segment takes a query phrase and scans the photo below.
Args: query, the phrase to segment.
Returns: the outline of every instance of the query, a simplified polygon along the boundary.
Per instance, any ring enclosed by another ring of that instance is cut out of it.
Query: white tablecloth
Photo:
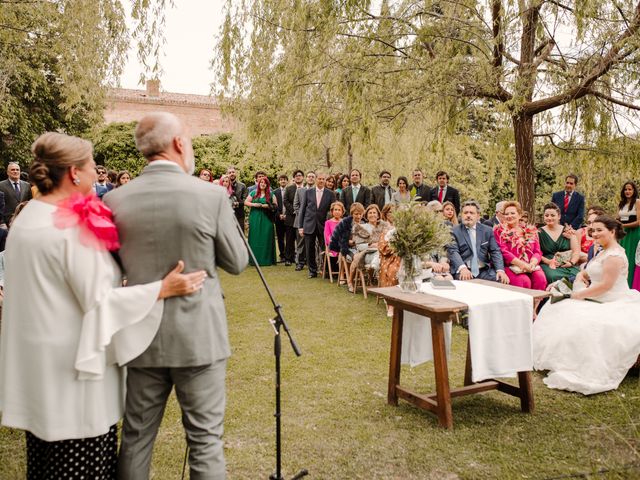
[[[456,290],[434,290],[429,282],[422,284],[421,291],[467,304],[469,308],[469,333],[472,362],[472,380],[476,382],[495,377],[515,377],[517,372],[533,370],[532,337],[533,302],[531,296],[503,289],[455,280]],[[401,363],[414,366],[433,359],[430,318],[404,311]],[[451,335],[451,322],[444,323],[446,351],[449,356]]]

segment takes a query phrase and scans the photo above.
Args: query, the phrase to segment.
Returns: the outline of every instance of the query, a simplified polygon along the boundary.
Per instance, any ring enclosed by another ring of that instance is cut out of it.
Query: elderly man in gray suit
[[[146,351],[128,364],[126,407],[118,465],[118,479],[149,479],[152,449],[170,392],[175,387],[189,448],[190,479],[216,480],[226,478],[222,442],[225,395],[226,361],[230,354],[224,303],[216,266],[234,274],[240,273],[248,264],[248,254],[236,225],[236,219],[223,189],[193,177],[194,159],[191,141],[186,128],[175,116],[167,113],[155,113],[146,116],[139,122],[135,134],[136,146],[149,162],[141,175],[133,181],[105,195],[104,201],[112,209],[122,244],[120,255],[130,286],[161,278],[179,260],[184,260],[186,271],[206,268],[208,276],[203,289],[189,296],[166,300],[159,330]]]

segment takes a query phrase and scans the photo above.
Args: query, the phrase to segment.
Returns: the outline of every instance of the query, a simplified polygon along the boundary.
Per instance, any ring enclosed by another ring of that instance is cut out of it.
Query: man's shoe
[[[291,266],[291,262],[287,261],[285,261],[285,266]]]
[[[296,271],[300,271],[305,267],[302,265],[296,265],[295,270]]]
[[[317,272],[311,272],[308,274],[308,278],[316,278],[318,276]]]

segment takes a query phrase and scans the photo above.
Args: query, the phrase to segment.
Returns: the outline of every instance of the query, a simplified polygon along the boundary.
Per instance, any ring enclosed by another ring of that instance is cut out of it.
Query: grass
[[[390,326],[382,305],[376,305],[375,298],[364,299],[326,281],[306,278],[306,272],[294,272],[292,267],[277,266],[263,269],[304,356],[296,359],[287,342],[283,342],[283,472],[286,479],[305,467],[315,479],[553,479],[557,478],[640,479],[640,384],[637,377],[628,376],[618,390],[589,397],[547,389],[538,373],[533,375],[536,413],[522,414],[517,399],[494,391],[453,400],[454,430],[446,431],[437,426],[436,416],[401,401],[397,408],[386,404]],[[267,320],[274,312],[255,272],[250,269],[237,278],[223,274],[233,352],[228,367],[225,448],[229,479],[266,479],[275,470],[274,417],[273,331]],[[172,396],[155,448],[152,479],[180,479],[185,445],[178,406]],[[0,432],[0,479],[24,478],[24,434],[2,428]],[[454,326],[450,371],[452,385],[462,385],[467,331]],[[435,389],[432,363],[413,368],[402,366],[403,383],[425,393]]]

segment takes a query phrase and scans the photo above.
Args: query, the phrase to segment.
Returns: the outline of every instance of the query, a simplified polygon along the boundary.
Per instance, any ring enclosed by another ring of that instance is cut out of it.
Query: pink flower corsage
[[[76,193],[58,203],[58,207],[54,214],[54,225],[61,230],[79,225],[80,232],[79,239],[82,244],[96,249],[114,251],[120,248],[118,233],[114,223],[111,210],[92,193],[86,196]]]

